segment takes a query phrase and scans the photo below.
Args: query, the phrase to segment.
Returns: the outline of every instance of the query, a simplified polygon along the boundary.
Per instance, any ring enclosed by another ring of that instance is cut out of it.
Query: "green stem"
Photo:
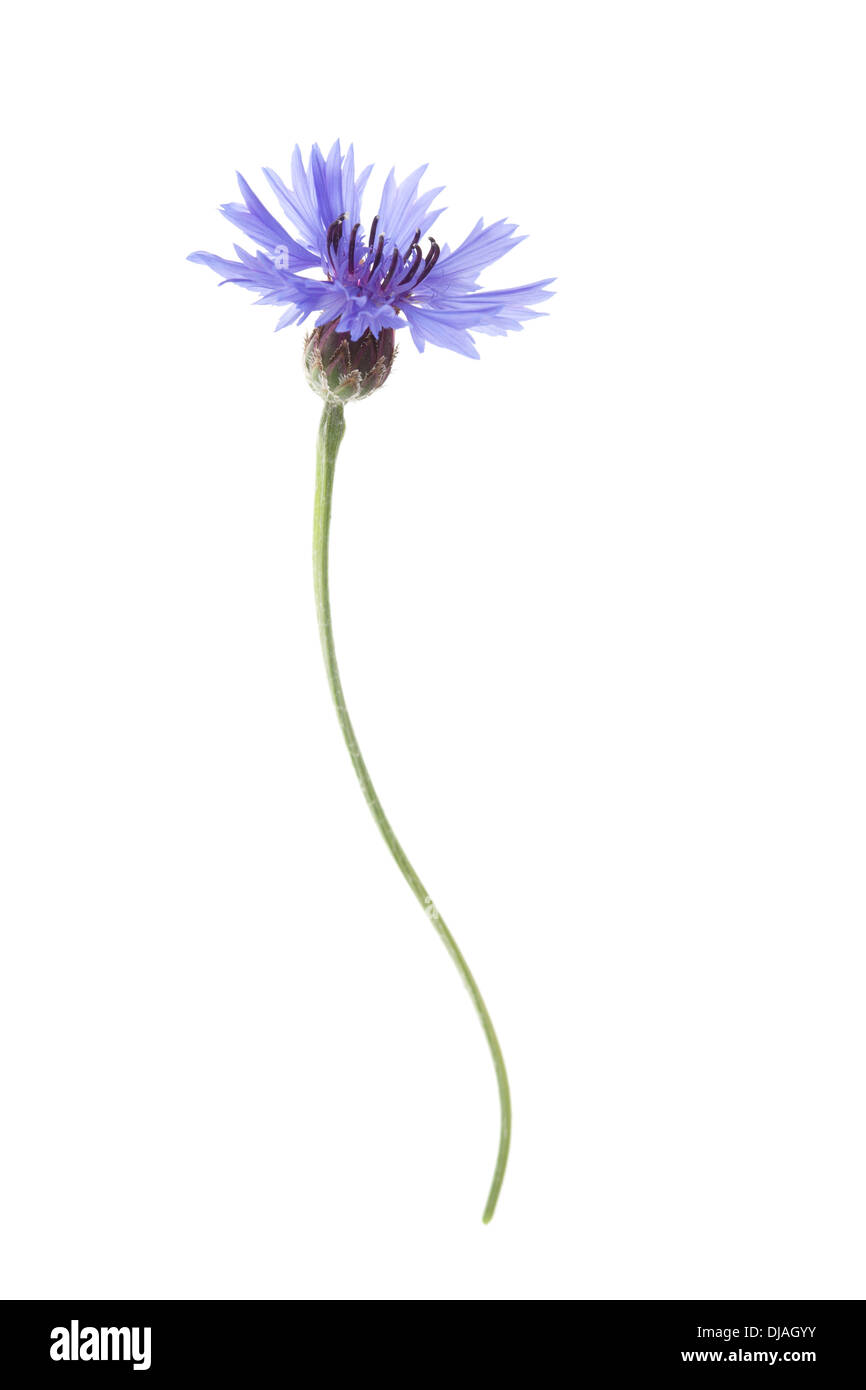
[[[491,1187],[483,1215],[485,1224],[492,1219],[504,1177],[510,1144],[511,1112],[509,1087],[503,1056],[490,1016],[475,980],[458,946],[401,846],[379,800],[360,750],[346,706],[334,646],[330,606],[328,565],[329,537],[336,458],[345,430],[343,405],[326,403],[319,428],[313,536],[314,582],[319,632],[329,685],[340,725],[356,774],[373,817],[397,865],[446,947],[471,997],[489,1046],[495,1070],[501,1107],[500,1141]]]

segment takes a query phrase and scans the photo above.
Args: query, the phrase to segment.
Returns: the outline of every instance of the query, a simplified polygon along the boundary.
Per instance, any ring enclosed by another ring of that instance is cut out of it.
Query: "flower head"
[[[313,390],[327,402],[335,405],[364,398],[383,385],[390,372],[396,350],[393,330],[385,327],[377,337],[369,329],[358,339],[352,340],[349,335],[339,331],[330,323],[314,330],[306,339],[304,356],[307,379]]]
[[[385,182],[378,210],[369,223],[362,222],[361,199],[373,166],[355,176],[353,147],[343,156],[337,141],[326,158],[315,145],[306,168],[297,146],[292,157],[292,187],[270,169],[263,171],[283,210],[298,232],[293,238],[272,215],[241,176],[237,175],[244,202],[223,205],[222,214],[262,249],[253,254],[235,245],[236,261],[198,251],[188,258],[216,270],[225,280],[259,292],[258,303],[287,306],[276,326],[277,330],[316,314],[316,326],[330,325],[354,342],[407,326],[420,352],[427,342],[478,358],[471,332],[501,335],[540,315],[530,306],[550,298],[549,279],[501,291],[482,291],[477,280],[482,271],[525,238],[514,235],[515,226],[502,220],[485,227],[482,219],[454,251],[427,234],[443,209],[431,207],[442,188],[418,194],[426,164],[398,184],[392,168]],[[318,270],[324,278],[305,273]]]

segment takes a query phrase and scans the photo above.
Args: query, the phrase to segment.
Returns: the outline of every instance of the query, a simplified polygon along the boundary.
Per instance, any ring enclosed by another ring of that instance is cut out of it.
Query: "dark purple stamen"
[[[375,257],[366,274],[365,281],[368,283],[371,277],[378,267],[383,256],[385,239],[383,234],[379,239],[378,246]]]
[[[440,249],[434,238],[429,238],[431,244],[430,248],[425,259],[424,267],[412,288],[415,289],[425,278],[433,268],[438,260],[440,253]]]
[[[352,229],[350,239],[348,254],[348,269],[350,275],[354,273],[354,257],[357,233],[360,227],[360,223],[356,223]]]
[[[417,270],[423,254],[420,246],[413,243],[413,247],[410,247],[413,253],[413,258],[412,263],[407,273],[398,284],[402,285],[408,282],[415,274]]]
[[[327,247],[332,256],[336,254],[342,234],[342,224],[348,214],[343,213],[329,225],[327,236]]]
[[[372,220],[369,237],[369,245],[371,248],[375,244],[377,227],[378,227],[378,215],[375,215]]]
[[[386,289],[396,270],[400,256],[399,251],[395,248],[389,268],[380,285],[381,290]]]

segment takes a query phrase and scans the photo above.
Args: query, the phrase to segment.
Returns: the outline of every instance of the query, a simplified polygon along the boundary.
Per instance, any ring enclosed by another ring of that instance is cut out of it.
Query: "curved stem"
[[[381,805],[360,750],[346,706],[336,658],[330,610],[328,559],[332,497],[336,457],[345,429],[343,406],[325,403],[318,436],[313,546],[315,595],[319,632],[329,685],[342,732],[359,782],[370,810],[397,865],[446,947],[471,997],[489,1046],[496,1074],[501,1110],[500,1141],[493,1178],[483,1217],[486,1224],[493,1216],[504,1176],[510,1144],[511,1116],[510,1093],[503,1056],[491,1019],[477,984],[458,946],[401,846]]]

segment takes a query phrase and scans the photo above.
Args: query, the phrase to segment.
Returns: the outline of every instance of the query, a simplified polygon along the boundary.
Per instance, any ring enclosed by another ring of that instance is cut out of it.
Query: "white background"
[[[864,1296],[864,581],[866,274],[864,7],[839,3],[450,4],[374,12],[335,0],[318,7],[259,4],[44,4],[16,10],[3,55],[3,318],[7,350],[0,560],[2,623],[1,1293],[12,1296],[544,1299]],[[227,253],[237,234],[216,214],[239,167],[262,193],[261,164],[287,172],[291,147],[341,136],[383,175],[428,161],[449,209],[436,229],[454,245],[480,216],[514,218],[531,237],[485,276],[487,288],[557,275],[550,314],[507,340],[480,338],[481,362],[405,343],[386,389],[350,411],[336,485],[332,579],[336,636],[351,710],[386,809],[481,980],[509,1062],[516,1110],[512,1162],[493,1226],[479,1222],[498,1137],[495,1084],[481,1033],[452,966],[381,844],[355,783],[328,699],[313,617],[310,550],[316,403],[300,373],[302,330],[271,331],[277,315],[184,258],[195,248]]]

